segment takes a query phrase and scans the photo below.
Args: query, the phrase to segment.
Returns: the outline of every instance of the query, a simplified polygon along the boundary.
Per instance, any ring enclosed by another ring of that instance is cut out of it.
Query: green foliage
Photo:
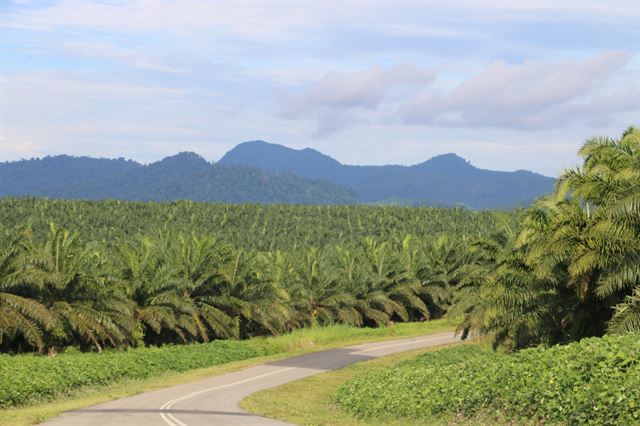
[[[592,138],[585,143],[579,153],[585,160],[581,167],[567,171],[561,175],[555,194],[541,199],[522,216],[519,235],[506,241],[489,237],[474,245],[450,313],[465,317],[461,329],[465,333],[490,334],[496,343],[512,350],[534,345],[564,343],[590,336],[640,331],[640,217],[640,130],[631,127],[625,131],[620,139]]]
[[[332,158],[312,149],[297,150],[261,141],[252,141],[238,145],[222,157],[218,164],[251,165],[267,171],[292,174],[313,179],[319,179],[353,189],[357,193],[359,201],[392,204],[416,204],[435,206],[450,206],[463,205],[473,209],[510,208],[529,205],[536,198],[553,190],[554,179],[523,170],[514,172],[494,171],[479,169],[455,154],[444,154],[411,166],[358,166],[344,165]]]
[[[186,199],[199,201],[320,204],[337,204],[354,203],[358,200],[352,190],[321,180],[312,180],[290,174],[273,174],[249,166],[228,166],[210,163],[196,154],[184,152],[148,165],[142,165],[131,160],[60,156],[0,163],[0,197],[15,196],[34,196],[73,199],[101,199],[112,198],[124,200],[155,201],[165,201]]]
[[[640,132],[630,127],[619,139],[593,138],[580,151],[585,164],[561,175],[556,192],[520,214],[407,207],[251,205],[204,204],[189,201],[166,203],[55,201],[43,199],[0,199],[0,292],[0,351],[59,350],[68,346],[99,351],[105,346],[122,347],[280,334],[303,326],[339,323],[357,326],[380,326],[395,322],[422,320],[446,314],[463,320],[459,328],[463,335],[486,334],[508,350],[575,341],[585,337],[638,331],[640,279]],[[163,165],[194,160],[180,155]],[[200,167],[210,167],[205,161],[196,159]]]
[[[640,334],[585,339],[577,343],[549,348],[540,347],[528,349],[507,355],[475,345],[464,346],[432,352],[394,366],[362,375],[343,385],[334,398],[344,410],[361,417],[404,417],[414,419],[428,419],[434,416],[473,418],[498,413],[510,420],[527,419],[536,423],[569,424],[620,425],[638,424],[640,417]]]
[[[404,238],[407,234],[424,239],[434,239],[441,234],[446,234],[453,240],[474,238],[496,230],[497,217],[510,223],[514,222],[515,215],[488,211],[477,212],[461,209],[409,207],[269,205],[204,203],[188,201],[178,201],[167,203],[142,202],[57,200],[39,198],[0,198],[0,227],[8,229],[29,224],[37,240],[43,240],[49,231],[50,223],[56,223],[59,228],[73,230],[83,242],[97,242],[113,246],[139,235],[152,236],[160,232],[167,232],[210,237],[246,251],[289,251],[311,247],[319,248],[358,241],[370,237],[385,241]]]
[[[464,263],[467,241],[515,219],[512,214],[421,208],[227,205],[181,202],[166,204],[122,202],[94,202],[8,199],[0,201],[0,220],[13,228],[0,230],[0,350],[12,352],[56,352],[72,346],[84,351],[172,343],[206,342],[211,340],[281,334],[301,327],[339,323],[356,326],[378,326],[441,316],[446,310],[452,289],[458,281],[456,270]],[[27,217],[28,226],[20,226]]]
[[[123,352],[112,351],[100,353],[67,353],[52,357],[0,355],[0,408],[23,405],[52,398],[85,386],[97,387],[104,386],[123,379],[140,379],[171,371],[178,372],[212,366],[262,355],[249,341],[216,341],[205,344],[194,344],[186,346],[168,346],[161,348],[140,348]]]
[[[397,338],[421,335],[452,329],[446,320],[435,320],[427,322],[398,324],[392,327],[378,328],[358,328],[342,325],[299,329],[281,336],[256,338],[242,341],[218,340],[207,343],[196,343],[188,345],[167,345],[160,347],[130,348],[124,351],[107,350],[100,353],[81,353],[74,347],[69,347],[62,353],[55,356],[44,357],[31,354],[13,355],[0,355],[0,408],[27,405],[51,399],[61,395],[77,393],[78,389],[89,387],[95,389],[115,383],[121,380],[142,379],[159,375],[165,372],[179,372],[218,365],[259,356],[298,352],[330,346],[351,344],[393,337]]]

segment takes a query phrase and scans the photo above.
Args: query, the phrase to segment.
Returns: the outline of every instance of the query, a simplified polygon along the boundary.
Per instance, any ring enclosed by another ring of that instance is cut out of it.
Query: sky
[[[59,154],[130,158],[147,164],[182,151],[193,151],[214,162],[240,141],[263,140],[296,148],[312,147],[347,164],[414,164],[439,154],[454,152],[482,168],[501,170],[527,169],[553,176],[578,163],[577,150],[587,138],[598,135],[618,137],[628,125],[640,125],[640,1],[265,1],[172,1],[150,0],[112,1],[0,1],[0,162]]]

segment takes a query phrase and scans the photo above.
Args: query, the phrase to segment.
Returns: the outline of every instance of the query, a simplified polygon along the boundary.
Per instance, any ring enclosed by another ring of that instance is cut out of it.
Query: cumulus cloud
[[[399,110],[399,118],[408,123],[448,126],[524,128],[548,127],[583,119],[589,120],[593,114],[618,112],[619,108],[609,108],[598,108],[606,106],[600,101],[611,98],[608,82],[614,74],[622,69],[629,60],[629,55],[623,52],[607,52],[582,61],[551,63],[531,61],[513,65],[500,61],[493,64],[483,71],[446,93],[437,93],[426,91],[411,98]],[[625,109],[634,107],[633,103],[620,102],[619,107]],[[630,85],[622,90],[634,90],[634,86]],[[637,100],[634,108],[640,107]]]
[[[283,116],[290,118],[313,117],[318,120],[317,134],[327,134],[345,127],[356,121],[360,121],[356,109],[375,110],[386,101],[395,90],[413,86],[421,86],[433,82],[437,74],[436,70],[432,69],[421,68],[411,64],[401,64],[385,69],[375,66],[356,72],[348,73],[332,71],[327,74],[316,84],[297,96],[292,96],[286,99],[282,112]]]
[[[602,123],[618,112],[638,111],[640,107],[640,89],[628,78],[615,78],[630,60],[628,53],[613,51],[582,60],[554,62],[526,61],[520,64],[509,64],[503,61],[496,62],[450,89],[444,89],[435,82],[436,71],[405,64],[386,69],[375,67],[353,73],[331,72],[306,91],[286,100],[283,115],[288,118],[313,120],[317,124],[316,135],[325,135],[359,123],[398,123],[450,127],[490,127],[510,129],[542,129],[579,122],[590,124]],[[411,90],[393,90],[403,86]]]

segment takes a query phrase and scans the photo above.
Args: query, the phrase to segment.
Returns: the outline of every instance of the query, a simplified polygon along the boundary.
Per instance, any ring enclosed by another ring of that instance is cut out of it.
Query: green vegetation
[[[535,345],[561,343],[606,333],[639,329],[640,223],[638,192],[640,185],[640,132],[630,127],[620,140],[592,139],[581,150],[586,164],[561,176],[557,191],[517,217],[512,214],[408,207],[211,205],[188,202],[159,204],[8,199],[0,201],[0,350],[15,352],[29,351],[56,352],[70,345],[82,350],[102,350],[106,345],[119,348],[278,334],[309,325],[340,323],[358,326],[370,326],[438,317],[445,313],[465,319],[460,327],[464,336],[474,333],[493,335],[495,343],[514,349]]]
[[[0,231],[0,349],[11,352],[38,351],[52,354],[72,345],[82,351],[173,343],[205,342],[215,339],[280,334],[302,327],[340,323],[355,326],[374,326],[439,317],[445,311],[450,287],[456,279],[454,271],[464,262],[464,246],[473,237],[512,221],[510,214],[476,213],[459,210],[357,207],[253,206],[206,205],[189,202],[166,204],[72,202],[8,199],[0,202],[1,223],[17,226]],[[78,228],[76,233],[54,225],[44,226],[49,219]],[[27,218],[30,226],[18,227]],[[406,234],[413,231],[419,238]]]
[[[523,350],[509,356],[476,345],[464,346],[432,352],[394,366],[363,374],[343,385],[334,397],[343,409],[354,415],[374,419],[380,415],[413,419],[429,419],[439,415],[448,418],[465,418],[472,423],[475,415],[486,417],[498,412],[508,420],[520,421],[524,418],[535,423],[566,424],[624,425],[640,423],[640,345],[640,336],[633,334],[586,339],[577,343],[549,348],[542,347]]]
[[[443,348],[435,347],[399,353],[363,362],[352,364],[346,367],[312,376],[252,394],[241,402],[241,407],[252,413],[298,425],[310,425],[371,426],[386,425],[390,426],[437,425],[446,423],[439,418],[423,419],[395,418],[391,416],[384,416],[359,418],[343,410],[335,402],[334,394],[342,385],[355,377],[390,366],[425,353]]]
[[[55,223],[59,228],[71,230],[82,243],[97,243],[111,250],[123,242],[145,236],[153,236],[160,233],[206,236],[246,251],[298,251],[313,247],[320,249],[362,241],[366,238],[374,238],[383,242],[411,235],[420,240],[431,241],[444,234],[453,242],[476,238],[497,231],[504,224],[513,227],[516,215],[498,212],[418,207],[328,206],[231,204],[202,203],[189,201],[179,201],[167,203],[117,201],[75,201],[29,198],[1,198],[0,203],[0,224],[7,229],[29,225],[35,239],[41,242],[47,237],[51,223]]]
[[[606,392],[637,385],[637,367],[625,361],[637,355],[635,340],[640,329],[640,130],[628,128],[620,139],[592,138],[580,149],[585,164],[561,175],[555,193],[538,201],[532,208],[514,214],[410,207],[213,205],[189,202],[163,204],[110,201],[100,202],[0,199],[0,351],[11,353],[36,352],[52,355],[69,350],[100,352],[113,347],[125,354],[108,354],[104,358],[165,350],[149,348],[125,353],[132,348],[276,335],[333,324],[360,327],[377,327],[441,317],[462,318],[459,328],[464,338],[472,334],[487,336],[508,352],[542,345],[546,347],[609,334],[630,336],[583,342],[563,348],[525,350],[512,357],[468,348],[455,359],[469,367],[470,380],[450,388],[445,381],[424,381],[461,398],[450,403],[416,394],[415,405],[399,395],[397,410],[407,401],[407,410],[468,415],[494,409],[508,416],[536,416],[542,421],[583,421],[579,412],[590,412],[581,398],[593,398],[601,414],[610,406],[623,421],[636,412],[617,408],[623,394]],[[594,352],[565,377],[557,373],[565,388],[530,386],[530,379],[556,372],[553,360],[582,351]],[[504,394],[496,394],[508,376],[494,374],[499,383],[483,381],[473,372],[487,368],[499,371],[502,365],[516,377]],[[252,351],[229,356],[228,360],[287,350],[286,338],[279,349],[251,346]],[[562,392],[576,399],[575,407],[559,409],[569,400],[548,392]],[[10,370],[26,358],[3,357]],[[613,371],[610,378],[600,375],[605,367]],[[192,346],[196,367],[198,350],[205,346]],[[30,397],[10,396],[19,404]],[[465,384],[478,383],[477,394]],[[583,390],[566,390],[575,385]]]
[[[140,348],[126,352],[84,353],[65,354],[54,357],[22,356],[14,357],[7,355],[0,355],[0,408],[23,405],[50,399],[80,387],[98,387],[108,385],[123,379],[139,379],[153,376],[168,371],[184,371],[217,365],[264,355],[247,341],[217,341],[204,344],[195,344],[187,346],[168,346],[161,348]]]
[[[465,337],[471,334],[490,336],[499,352],[476,346],[469,346],[433,353],[395,367],[363,375],[346,384],[337,392],[335,399],[348,414],[360,416],[370,423],[386,423],[389,418],[403,418],[420,423],[455,422],[475,424],[489,419],[497,423],[634,424],[640,422],[640,334],[640,131],[630,128],[617,140],[596,137],[586,142],[580,152],[585,160],[583,166],[562,175],[555,193],[541,200],[520,216],[517,232],[487,233],[466,246],[466,258],[450,275],[457,278],[450,287],[452,305],[446,310],[449,316],[463,316],[459,329]],[[256,410],[286,419],[298,418],[293,409],[269,407],[269,396],[261,403],[253,403]],[[359,424],[343,412],[330,418],[335,424]],[[612,335],[588,339],[583,338],[608,334]]]
[[[355,203],[357,199],[354,191],[323,181],[307,179],[290,174],[272,174],[253,167],[213,164],[194,153],[184,152],[145,166],[130,160],[60,156],[0,163],[0,197],[15,196],[32,196],[74,199],[98,199],[114,198],[124,200],[155,201],[183,200],[230,202],[324,204],[336,204]]]
[[[400,324],[381,328],[357,328],[341,325],[300,329],[282,336],[252,339],[241,341],[220,340],[204,344],[181,345],[130,349],[122,352],[112,350],[99,353],[83,353],[71,350],[53,357],[46,357],[31,355],[0,355],[0,408],[28,405],[56,399],[69,395],[77,395],[78,390],[99,389],[127,380],[137,380],[155,377],[167,372],[180,372],[214,366],[251,358],[286,354],[290,355],[332,347],[373,341],[393,337],[408,337],[454,329],[446,320],[435,320],[430,322]]]
[[[497,234],[476,242],[470,253],[472,260],[459,271],[462,278],[454,293],[450,314],[465,316],[460,328],[464,333],[491,334],[495,343],[512,350],[540,344],[552,345],[610,333],[640,332],[640,129],[628,128],[620,139],[592,138],[579,150],[585,164],[561,174],[556,193],[540,200],[524,214],[519,226],[521,230],[514,240]]]
[[[514,172],[494,171],[479,169],[455,154],[443,154],[411,166],[390,165],[384,166],[358,166],[344,165],[332,158],[312,149],[297,150],[261,141],[254,141],[240,144],[227,153],[217,164],[254,166],[267,171],[292,174],[313,179],[319,179],[353,189],[361,202],[396,202],[434,206],[464,206],[475,209],[504,208],[512,209],[516,206],[529,205],[537,198],[553,190],[554,179],[523,170]]]

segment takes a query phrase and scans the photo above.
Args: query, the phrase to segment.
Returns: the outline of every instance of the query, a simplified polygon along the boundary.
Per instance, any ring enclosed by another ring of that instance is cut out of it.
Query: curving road
[[[239,406],[240,401],[252,393],[351,364],[399,352],[451,343],[457,340],[452,332],[448,332],[425,336],[365,344],[323,351],[281,360],[187,384],[179,385],[109,402],[84,409],[66,412],[46,422],[45,425],[73,425],[88,426],[111,425],[123,426],[134,425],[187,426],[198,425],[259,425],[263,426],[288,425],[286,423],[254,415],[242,410]]]

